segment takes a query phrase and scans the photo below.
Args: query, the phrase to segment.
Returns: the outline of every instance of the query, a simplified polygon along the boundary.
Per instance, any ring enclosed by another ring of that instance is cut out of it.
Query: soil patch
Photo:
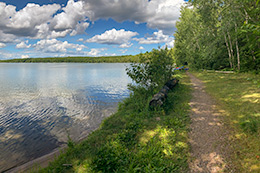
[[[191,122],[189,136],[189,141],[191,148],[191,158],[189,162],[190,172],[192,173],[205,172],[215,173],[220,172],[231,171],[230,164],[228,162],[230,147],[228,144],[228,133],[227,129],[222,121],[223,111],[218,109],[214,100],[210,95],[205,92],[203,82],[198,79],[191,74],[187,73],[190,78],[193,88],[192,98],[190,102],[191,110]]]

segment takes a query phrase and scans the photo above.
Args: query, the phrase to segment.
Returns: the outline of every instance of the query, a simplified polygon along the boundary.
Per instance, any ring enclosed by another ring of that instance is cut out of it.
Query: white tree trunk
[[[236,44],[237,58],[237,65],[239,71],[240,69],[240,55],[239,51],[238,42],[237,35],[236,36]],[[237,33],[237,25],[235,22],[235,29],[236,35]]]
[[[228,43],[226,36],[226,35],[223,30],[223,33],[226,45],[229,57],[229,63],[231,68],[233,68],[233,66],[231,58],[231,54]]]
[[[233,54],[234,51],[233,50],[231,38],[229,32],[227,32],[227,33],[229,40],[230,49],[232,60],[233,67],[235,68],[234,63],[234,52]]]

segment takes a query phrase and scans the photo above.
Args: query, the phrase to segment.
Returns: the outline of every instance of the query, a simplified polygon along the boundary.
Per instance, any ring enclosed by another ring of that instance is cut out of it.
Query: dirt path
[[[190,103],[191,109],[191,122],[189,136],[189,141],[191,148],[191,159],[189,163],[190,171],[192,173],[197,173],[201,172],[206,173],[212,173],[223,172],[226,170],[230,170],[228,165],[226,161],[228,154],[229,148],[227,144],[227,132],[221,121],[221,110],[217,109],[213,99],[204,91],[204,86],[202,82],[191,74],[187,73],[190,78],[193,88],[192,98]]]

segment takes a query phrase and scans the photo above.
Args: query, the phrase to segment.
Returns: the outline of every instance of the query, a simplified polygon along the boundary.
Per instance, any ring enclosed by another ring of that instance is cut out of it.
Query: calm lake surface
[[[74,141],[84,137],[90,132],[97,128],[103,119],[116,111],[119,100],[120,101],[129,95],[126,85],[132,81],[127,77],[125,69],[128,64],[117,63],[109,64],[62,63],[40,63],[34,64],[24,63],[0,63],[0,172],[48,153],[54,149],[66,143],[68,134]]]

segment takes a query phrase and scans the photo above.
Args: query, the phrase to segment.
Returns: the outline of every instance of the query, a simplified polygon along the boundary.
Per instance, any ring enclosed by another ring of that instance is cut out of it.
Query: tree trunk
[[[235,22],[235,26],[236,38],[236,44],[237,58],[237,65],[239,72],[240,70],[240,56],[238,44],[237,33],[237,25]]]
[[[227,30],[227,34],[229,39],[230,49],[232,60],[233,68],[235,68],[234,63],[234,56],[232,44],[231,38],[229,33]]]
[[[236,42],[237,56],[237,65],[239,72],[240,70],[240,57],[238,43],[237,39],[236,37]]]
[[[231,58],[231,54],[228,43],[226,36],[226,35],[223,30],[223,33],[226,45],[229,57],[229,63],[231,68],[233,68],[233,66]]]

